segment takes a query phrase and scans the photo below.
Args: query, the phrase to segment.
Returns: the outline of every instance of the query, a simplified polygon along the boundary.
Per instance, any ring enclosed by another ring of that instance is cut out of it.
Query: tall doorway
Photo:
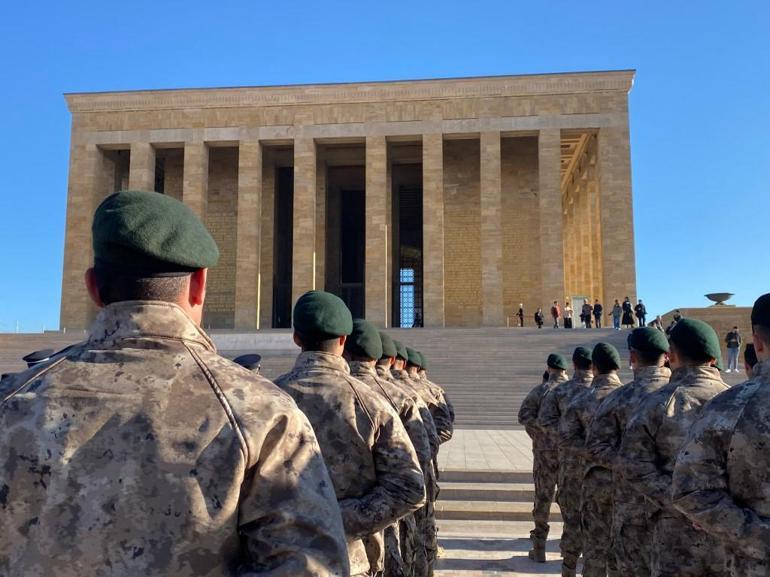
[[[365,168],[361,166],[328,166],[327,171],[327,202],[325,282],[326,290],[337,295],[346,303],[354,318],[363,318],[365,313],[365,293],[364,289],[365,273]]]
[[[423,214],[422,164],[394,164],[392,168],[393,264],[392,326],[406,328],[419,327],[423,326]]]

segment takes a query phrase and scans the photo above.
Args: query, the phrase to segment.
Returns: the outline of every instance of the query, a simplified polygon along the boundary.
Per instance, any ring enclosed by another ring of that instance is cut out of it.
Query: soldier
[[[678,457],[673,476],[673,506],[687,516],[693,525],[723,543],[727,553],[727,564],[734,577],[763,577],[770,574],[770,539],[768,535],[770,512],[770,497],[767,489],[770,476],[770,462],[767,451],[770,444],[770,302],[770,294],[765,294],[755,302],[751,315],[754,345],[758,360],[751,379],[721,394],[709,402],[692,428],[685,444]]]
[[[424,424],[415,403],[410,396],[398,387],[377,375],[375,364],[383,355],[382,339],[375,326],[363,319],[355,319],[353,323],[353,332],[346,341],[344,355],[350,366],[351,374],[388,402],[399,415],[414,448],[425,477],[426,468],[432,468],[432,452]],[[416,524],[407,525],[406,533],[404,540],[408,546],[404,555],[401,549],[399,523],[397,522],[384,529],[385,549],[384,572],[385,577],[401,577],[415,575],[416,536],[414,531]],[[426,480],[427,500],[435,501],[435,479],[429,476]]]
[[[418,351],[418,357],[420,360],[420,365],[417,373],[419,380],[428,384],[438,395],[446,406],[449,414],[450,423],[453,427],[455,420],[455,413],[454,408],[444,388],[429,379],[427,375],[428,365],[428,361],[426,355],[422,352]]]
[[[233,359],[233,362],[259,375],[261,368],[261,363],[262,357],[258,354],[245,354],[237,357]]]
[[[530,533],[533,546],[528,555],[530,559],[540,563],[545,563],[545,548],[550,527],[548,521],[555,492],[559,468],[558,463],[557,446],[547,431],[538,425],[538,416],[542,399],[549,390],[566,381],[567,362],[562,355],[553,353],[548,356],[547,361],[549,380],[531,390],[522,403],[518,416],[518,423],[524,426],[532,440],[533,454],[533,473],[535,488],[533,515],[535,527]]]
[[[92,226],[94,266],[85,273],[88,292],[99,311],[86,341],[4,381],[0,398],[0,505],[0,575],[30,575],[190,576],[244,574],[275,577],[349,575],[344,534],[340,514],[312,427],[290,398],[271,383],[216,354],[215,346],[200,327],[208,268],[216,264],[219,252],[213,239],[193,211],[171,197],[152,192],[120,192],[107,197],[96,210]]]
[[[721,379],[718,367],[721,362],[720,342],[716,333],[707,323],[693,319],[683,319],[672,329],[670,337],[670,361],[672,372],[670,383],[649,396],[628,424],[621,444],[618,466],[622,468],[621,474],[636,491],[645,497],[655,510],[651,564],[651,577],[727,577],[723,547],[714,537],[693,527],[689,520],[673,508],[671,492],[672,475],[677,456],[686,439],[688,431],[706,402],[729,387]]]
[[[590,426],[586,443],[592,461],[612,470],[613,486],[613,527],[612,547],[621,575],[631,577],[650,577],[649,562],[653,529],[648,522],[647,508],[644,498],[637,494],[621,476],[621,468],[617,466],[617,456],[626,427],[632,415],[649,395],[669,382],[671,372],[665,365],[669,348],[668,340],[662,332],[650,327],[633,329],[627,339],[634,380],[610,393],[601,404]]]
[[[345,343],[353,328],[351,313],[340,298],[322,291],[310,291],[299,297],[293,311],[294,341],[302,350],[292,371],[276,379],[276,384],[292,396],[300,409],[304,411],[313,426],[337,496],[348,541],[348,549],[352,575],[367,575],[379,569],[381,552],[366,548],[362,539],[375,536],[388,526],[424,505],[425,491],[423,476],[414,449],[396,412],[367,386],[351,376],[349,366],[342,357]]]
[[[559,467],[556,500],[559,505],[563,521],[563,528],[560,545],[563,560],[562,565],[562,575],[566,577],[574,577],[578,560],[583,549],[580,509],[581,488],[584,464],[582,458],[570,451],[568,447],[560,447],[558,453]],[[551,390],[544,396],[538,416],[538,423],[553,439],[553,443],[557,445],[561,420],[565,416],[568,405],[578,394],[588,388],[593,380],[591,356],[591,350],[581,346],[575,349],[572,356],[574,371],[572,379],[558,385]]]
[[[593,378],[591,387],[577,395],[567,408],[560,431],[560,445],[585,460],[585,469],[582,477],[581,498],[581,518],[584,562],[582,575],[589,577],[618,576],[616,563],[610,547],[612,522],[612,475],[610,469],[591,461],[585,445],[591,422],[599,406],[606,397],[621,385],[617,372],[620,366],[620,355],[612,345],[600,341],[592,350]]]

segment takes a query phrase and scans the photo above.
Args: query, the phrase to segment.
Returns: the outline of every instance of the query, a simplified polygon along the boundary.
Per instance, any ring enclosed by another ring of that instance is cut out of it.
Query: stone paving
[[[454,432],[452,440],[442,446],[439,455],[439,466],[441,470],[453,470],[531,472],[532,464],[531,441],[524,430],[489,430],[459,429]]]

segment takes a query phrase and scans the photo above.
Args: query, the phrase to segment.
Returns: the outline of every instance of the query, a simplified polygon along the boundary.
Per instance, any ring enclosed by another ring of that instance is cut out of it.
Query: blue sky
[[[157,88],[353,81],[636,68],[637,75],[630,99],[638,289],[652,313],[705,304],[704,292],[734,291],[734,304],[748,305],[770,287],[770,267],[766,266],[770,209],[770,2],[717,2],[518,1],[365,2],[149,1],[103,2],[3,2],[0,8],[0,67],[3,79],[0,95],[3,135],[0,139],[0,266],[0,332],[14,330],[18,320],[22,331],[56,328],[58,321],[63,246],[70,119],[62,96],[63,92]]]

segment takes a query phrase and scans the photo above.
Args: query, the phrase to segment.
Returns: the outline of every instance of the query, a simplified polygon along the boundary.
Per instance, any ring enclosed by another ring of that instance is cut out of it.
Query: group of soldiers
[[[86,272],[86,288],[99,312],[85,342],[35,358],[26,371],[4,376],[0,385],[0,574],[7,577],[41,575],[182,576],[345,577],[350,576],[424,577],[432,575],[438,550],[434,506],[438,493],[437,455],[441,444],[452,438],[454,413],[443,389],[428,379],[426,356],[394,340],[363,319],[354,320],[341,299],[323,291],[310,291],[299,298],[293,310],[294,341],[302,349],[292,370],[271,382],[259,374],[259,358],[239,359],[248,369],[221,356],[200,326],[208,269],[218,262],[218,247],[200,219],[184,204],[162,194],[134,191],[111,194],[96,210],[92,227],[95,265]]]
[[[582,575],[589,577],[757,577],[770,575],[770,391],[770,293],[758,298],[752,310],[753,346],[746,356],[749,381],[731,388],[720,378],[722,363],[719,338],[711,326],[695,319],[680,318],[668,335],[652,327],[634,328],[627,340],[634,380],[624,385],[618,377],[621,355],[612,345],[600,342],[591,350],[577,346],[572,356],[572,377],[566,359],[557,353],[549,355],[544,380],[527,395],[518,417],[533,440],[535,496],[531,559],[544,563],[550,507],[555,497],[564,520],[561,542],[562,576],[575,576],[579,558],[583,557]]]

